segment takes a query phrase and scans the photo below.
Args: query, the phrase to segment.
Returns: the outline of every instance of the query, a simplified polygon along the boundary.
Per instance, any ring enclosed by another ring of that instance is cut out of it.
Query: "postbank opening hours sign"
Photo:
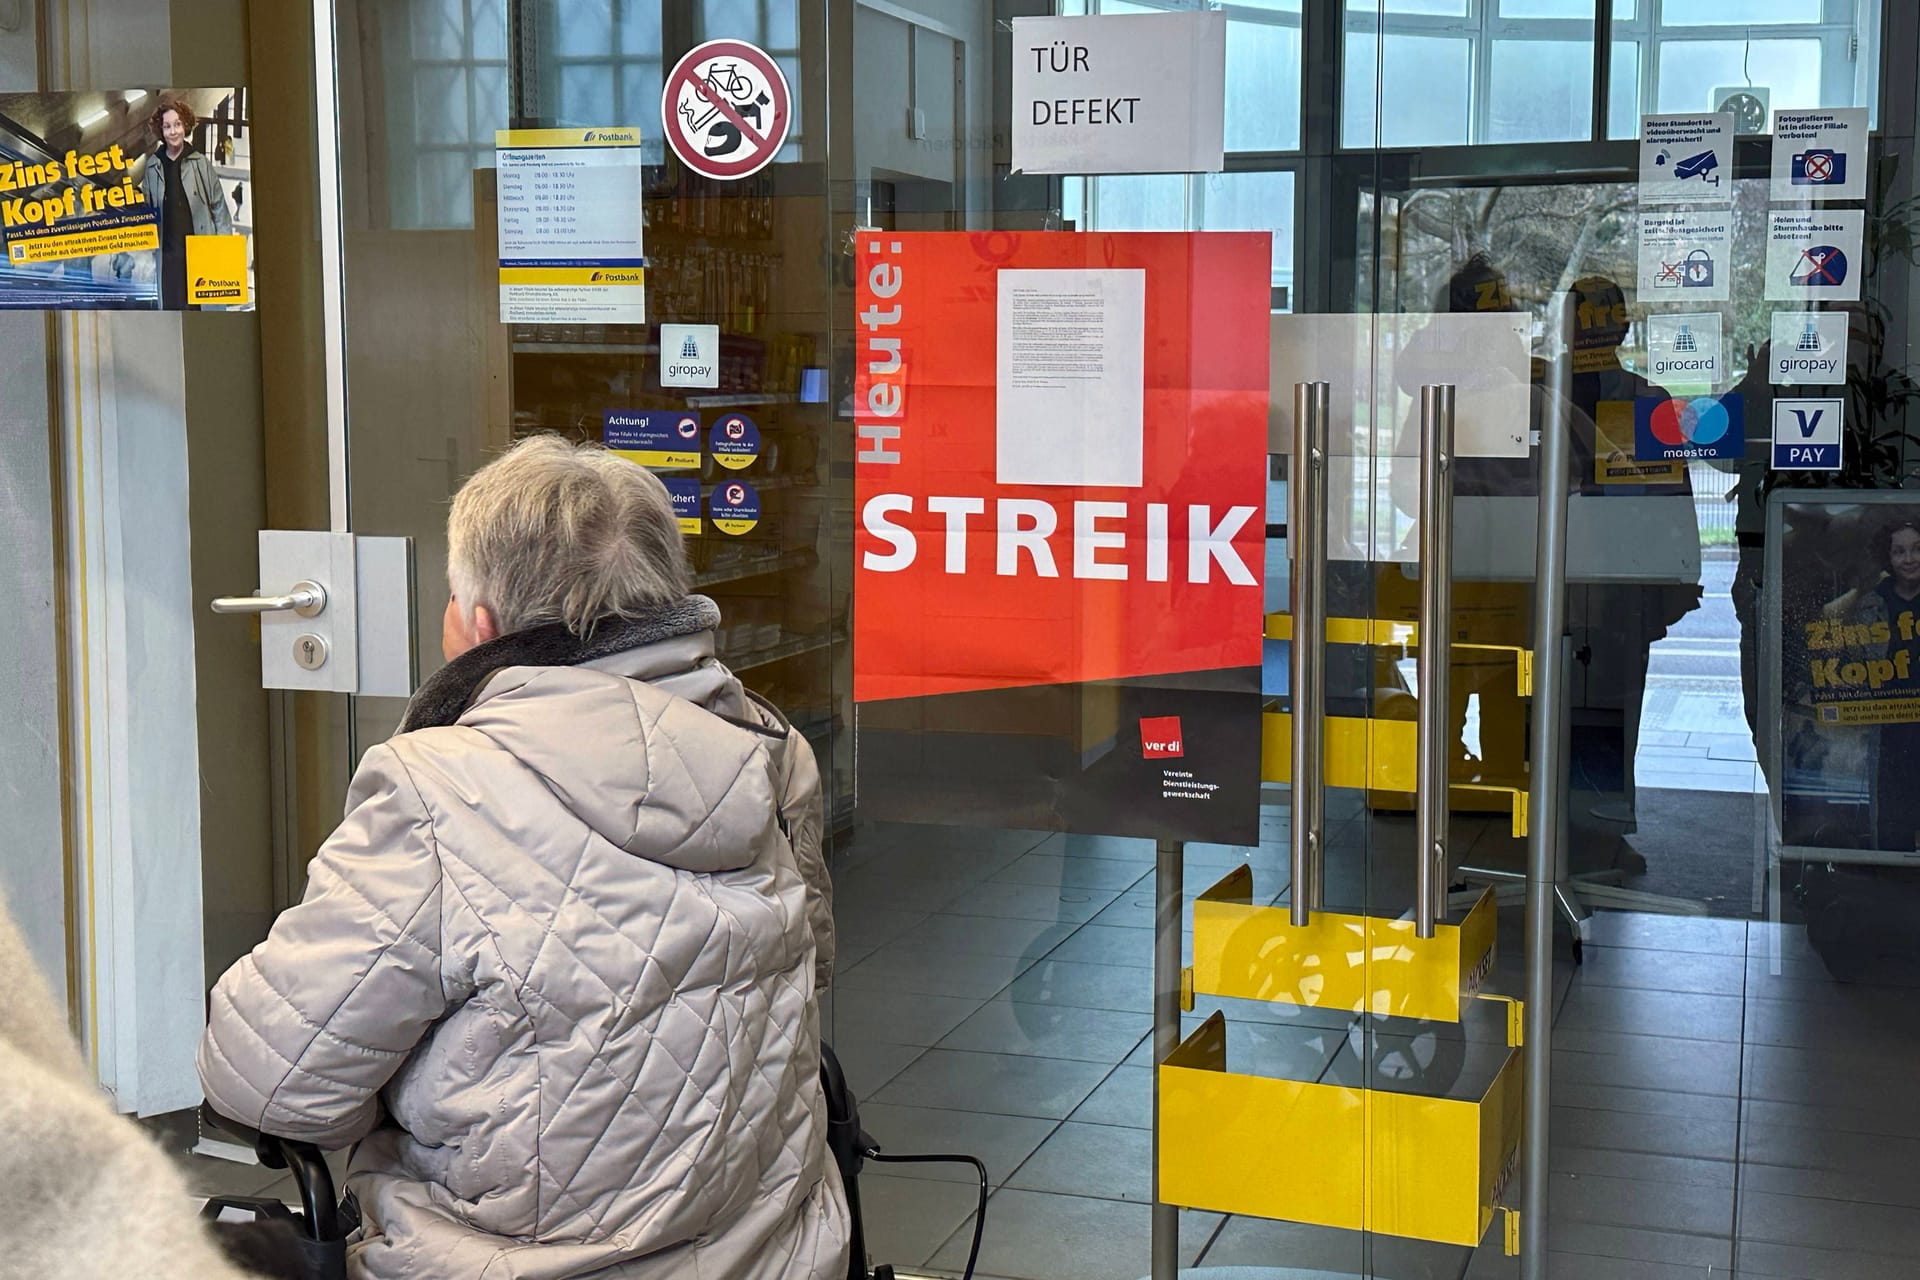
[[[501,130],[495,135],[498,176],[499,260],[502,323],[573,323],[641,324],[645,322],[645,278],[641,203],[643,188],[641,132],[637,127]]]
[[[855,697],[861,709],[861,802],[884,808],[889,794],[931,797],[1059,830],[1226,841],[1257,840],[1271,241],[1266,233],[859,233],[856,238]],[[1170,718],[1182,724],[1178,759],[1148,751]],[[1028,811],[1012,813],[1022,788],[1038,788]],[[943,733],[937,753],[917,735]],[[938,770],[912,763],[939,756]]]

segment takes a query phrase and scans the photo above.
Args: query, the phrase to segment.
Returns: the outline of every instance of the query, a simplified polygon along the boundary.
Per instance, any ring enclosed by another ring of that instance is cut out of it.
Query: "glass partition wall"
[[[1010,171],[1013,21],[1197,9],[1176,0],[336,0],[352,528],[416,539],[421,673],[437,667],[448,498],[491,454],[534,431],[601,440],[618,414],[752,420],[757,516],[737,534],[711,518],[718,462],[662,470],[698,492],[697,582],[723,609],[719,656],[802,726],[823,767],[840,954],[822,1022],[861,1097],[864,1125],[890,1150],[968,1150],[987,1162],[992,1191],[980,1274],[1029,1280],[1147,1275],[1153,1234],[1155,842],[992,824],[954,805],[876,818],[857,786],[866,707],[853,703],[854,232],[1269,232],[1272,391],[1264,698],[1271,717],[1318,716],[1399,741],[1420,713],[1421,476],[1421,389],[1444,382],[1504,408],[1474,419],[1517,447],[1462,446],[1455,470],[1447,750],[1450,922],[1492,890],[1496,960],[1467,981],[1487,997],[1526,993],[1521,906],[1506,874],[1524,868],[1535,727],[1544,717],[1565,743],[1565,898],[1581,926],[1555,920],[1546,1206],[1522,1204],[1523,1173],[1496,1142],[1487,1201],[1545,1217],[1547,1253],[1510,1258],[1499,1212],[1473,1244],[1201,1207],[1177,1215],[1179,1263],[1225,1274],[1490,1277],[1902,1275],[1920,1234],[1904,1168],[1920,1127],[1909,1093],[1920,893],[1905,795],[1908,538],[1898,496],[1912,475],[1913,172],[1920,17],[1908,5],[1831,0],[1264,0],[1225,4],[1225,170],[1219,174],[1038,176]],[[645,323],[507,323],[500,316],[498,131],[639,127],[647,300]],[[1388,1016],[1313,1002],[1195,997],[1182,1033],[1224,1011],[1232,1073],[1348,1091],[1357,1107],[1487,1098],[1509,1059],[1510,1022],[1499,1000],[1475,1000],[1459,1019]],[[780,67],[793,96],[790,133],[765,168],[738,182],[699,178],[662,143],[661,90],[686,51],[719,37],[754,43]],[[398,701],[274,696],[276,875],[224,853],[260,900],[293,901],[355,759],[399,723]],[[1640,135],[1645,114],[1726,112],[1736,135],[1706,208],[1724,211],[1729,237],[1684,305],[1648,279]],[[305,253],[281,251],[261,269],[266,509],[316,528],[309,405],[320,342]],[[1410,911],[1418,853],[1410,774],[1327,775],[1325,909],[1392,923]],[[1331,382],[1325,705],[1293,705],[1288,422],[1296,381]],[[970,1239],[974,1190],[935,1167],[883,1166],[861,1179],[870,1250],[906,1274],[957,1275]],[[1562,705],[1529,695],[1540,431],[1566,432],[1569,582]],[[1293,789],[1270,761],[1257,845],[1184,848],[1181,960],[1194,963],[1194,898],[1236,872],[1252,878],[1246,906],[1290,908]],[[1869,174],[1863,199],[1828,202],[1772,184],[1774,112],[1865,107],[1871,133],[1846,161]],[[1852,298],[1789,297],[1765,243],[1777,214],[1826,206],[1862,215]],[[1376,1146],[1337,1154],[1303,1146],[1274,1161],[1275,1186],[1314,1181],[1379,1224],[1394,1162]],[[1641,441],[1664,406],[1709,400],[1741,415],[1746,448],[1720,458],[1659,459]],[[1808,401],[1840,402],[1840,471],[1774,465],[1781,424]],[[309,135],[258,148],[260,205],[307,231]],[[661,324],[718,327],[718,387],[678,389],[662,378]],[[1695,344],[1720,334],[1711,381],[1677,384],[1656,362],[1679,351],[1679,318]],[[299,105],[263,83],[254,114],[268,140]],[[231,951],[265,918],[252,899],[218,944]],[[1811,333],[1829,373],[1778,362]],[[258,37],[254,72],[300,64]],[[1408,1198],[1437,1204],[1459,1188],[1433,1179]]]

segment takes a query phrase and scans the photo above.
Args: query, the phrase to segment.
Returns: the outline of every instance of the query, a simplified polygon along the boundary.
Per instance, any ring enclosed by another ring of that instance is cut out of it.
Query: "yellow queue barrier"
[[[1417,758],[1417,721],[1329,716],[1324,719],[1323,759],[1326,785],[1382,792],[1410,793],[1416,790]],[[1290,783],[1292,775],[1291,712],[1267,711],[1263,717],[1262,779],[1267,782]],[[1516,839],[1527,836],[1528,796],[1526,788],[1456,783],[1451,791],[1497,796],[1510,814],[1510,831]]]
[[[1494,965],[1497,922],[1493,892],[1488,888],[1459,924],[1437,923],[1431,939],[1418,938],[1412,919],[1389,919],[1322,910],[1313,912],[1306,926],[1293,926],[1288,908],[1252,905],[1252,870],[1242,865],[1199,896],[1193,907],[1193,965],[1182,975],[1183,1006],[1191,1012],[1194,994],[1456,1023],[1462,1019],[1465,1003],[1478,996]]]
[[[1509,1256],[1518,1249],[1518,1216],[1500,1203],[1516,1169],[1522,1118],[1521,1054],[1515,1046],[1485,1093],[1466,1100],[1232,1073],[1226,1070],[1227,1029],[1223,1014],[1214,1013],[1160,1064],[1159,1195],[1164,1203],[1472,1247],[1479,1245],[1497,1211],[1506,1214],[1504,1241]]]
[[[1325,637],[1329,643],[1355,646],[1418,649],[1418,623],[1387,619],[1328,618]],[[1450,647],[1456,652],[1505,654],[1515,662],[1517,696],[1531,697],[1533,688],[1533,655],[1530,649],[1512,645],[1473,643],[1456,640]],[[1264,633],[1265,639],[1291,641],[1293,635],[1292,618],[1287,613],[1266,614]]]

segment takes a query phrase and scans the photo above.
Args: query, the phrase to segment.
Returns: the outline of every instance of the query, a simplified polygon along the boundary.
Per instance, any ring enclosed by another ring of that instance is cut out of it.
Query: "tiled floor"
[[[1604,914],[1593,919],[1582,969],[1558,960],[1553,1082],[1551,1272],[1555,1280],[1908,1280],[1920,1272],[1920,1075],[1920,985],[1836,985],[1796,929],[1740,920]],[[993,1191],[979,1275],[1007,1280],[1129,1280],[1147,1273],[1152,1165],[1150,1039],[1153,846],[1143,841],[935,827],[874,826],[839,844],[835,857],[841,971],[824,1023],[859,1096],[865,1125],[889,1152],[970,1151],[988,1164]],[[1180,1256],[1204,1276],[1299,1280],[1366,1275],[1392,1280],[1516,1280],[1519,1267],[1493,1247],[1472,1251],[1277,1222],[1183,1212]],[[974,1193],[962,1169],[875,1164],[860,1180],[873,1255],[919,1275],[957,1275],[971,1237]],[[1270,1075],[1358,1083],[1367,1075],[1344,1015],[1204,999],[1195,1014],[1228,1009],[1231,1066]],[[1376,1023],[1373,1041],[1430,1074],[1404,1087],[1462,1091],[1488,1080],[1504,1053],[1502,1023],[1491,1009],[1457,1029]],[[1406,900],[1394,868],[1411,865],[1405,820],[1366,816],[1333,796],[1329,899]],[[1285,811],[1268,811],[1260,848],[1188,847],[1183,883],[1189,898],[1239,864],[1253,869],[1257,902],[1285,898]],[[283,1174],[196,1158],[188,1162],[196,1193],[291,1194]],[[1518,909],[1503,910],[1497,990],[1522,989]],[[1470,848],[1486,824],[1470,819],[1455,832],[1456,848]]]
[[[1920,987],[1835,985],[1796,930],[1747,921],[1606,914],[1593,920],[1581,970],[1558,960],[1552,1155],[1554,1280],[1780,1277],[1810,1280],[1913,1276],[1920,1228],[1920,1096],[1912,1064],[1920,1035]],[[1153,846],[1142,841],[883,825],[865,830],[839,851],[843,967],[827,1026],[862,1100],[866,1126],[889,1151],[966,1150],[986,1160],[993,1186],[980,1274],[1017,1280],[1111,1280],[1147,1272],[1151,1158],[1150,1031]],[[1269,1277],[1513,1278],[1519,1269],[1494,1246],[1476,1252],[1266,1221],[1187,1212],[1182,1223],[1183,1262],[1227,1277],[1248,1266]],[[890,1166],[862,1176],[876,1258],[924,1275],[958,1274],[972,1229],[972,1191],[950,1169]],[[1274,1075],[1358,1082],[1365,1074],[1340,1017],[1229,1002],[1234,1067]],[[1285,897],[1284,813],[1271,814],[1260,849],[1189,848],[1184,889],[1192,896],[1239,862],[1252,866],[1259,901]],[[1502,1055],[1499,1022],[1465,1028],[1455,1086],[1494,1069]],[[1503,911],[1500,989],[1522,988],[1517,910]],[[1375,846],[1395,841],[1376,819],[1363,832]],[[1375,1043],[1393,1043],[1394,1024],[1378,1026]],[[1333,843],[1362,837],[1357,819]]]

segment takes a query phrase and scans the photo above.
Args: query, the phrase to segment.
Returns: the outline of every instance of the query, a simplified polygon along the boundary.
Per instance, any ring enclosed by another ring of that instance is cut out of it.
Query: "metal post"
[[[1549,1193],[1548,1165],[1551,1067],[1553,930],[1556,863],[1564,806],[1566,649],[1561,641],[1565,630],[1569,420],[1574,302],[1569,292],[1556,293],[1548,314],[1553,362],[1539,452],[1536,581],[1533,641],[1535,660],[1534,713],[1530,729],[1531,784],[1525,931],[1527,972],[1524,1037],[1523,1208],[1521,1227],[1521,1280],[1547,1280]]]
[[[1330,384],[1323,382],[1296,384],[1293,458],[1289,481],[1288,547],[1290,563],[1289,608],[1292,619],[1289,686],[1292,709],[1292,740],[1290,849],[1291,861],[1290,918],[1295,927],[1307,925],[1312,910],[1324,904],[1324,781],[1322,764],[1325,703],[1325,582]]]
[[[1153,1025],[1153,1175],[1154,1201],[1151,1218],[1151,1280],[1176,1280],[1179,1268],[1179,1224],[1177,1207],[1161,1203],[1159,1189],[1160,1144],[1162,1131],[1158,1065],[1179,1044],[1181,1024],[1182,917],[1184,844],[1176,840],[1159,840],[1156,847]]]
[[[1419,490],[1421,597],[1417,661],[1418,705],[1416,936],[1431,939],[1437,919],[1445,913],[1451,751],[1449,677],[1452,617],[1453,471],[1455,387],[1447,384],[1428,384],[1421,388],[1422,465]]]

